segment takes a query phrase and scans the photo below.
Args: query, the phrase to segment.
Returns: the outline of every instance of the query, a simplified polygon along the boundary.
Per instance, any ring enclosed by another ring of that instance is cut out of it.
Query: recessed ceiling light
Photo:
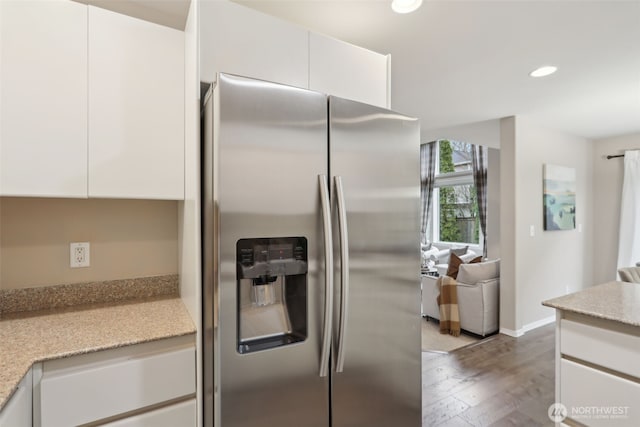
[[[422,5],[422,0],[393,0],[391,6],[392,10],[397,13],[403,14],[410,13],[418,9]]]
[[[529,73],[530,77],[542,77],[550,75],[556,72],[557,71],[557,67],[556,66],[548,65],[549,66],[544,66],[540,67]]]

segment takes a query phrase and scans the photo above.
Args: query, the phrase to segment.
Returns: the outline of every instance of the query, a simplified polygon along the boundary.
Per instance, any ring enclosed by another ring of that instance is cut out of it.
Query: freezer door
[[[330,174],[333,178],[335,283],[334,352],[335,357],[332,381],[332,427],[417,427],[421,425],[421,356],[419,250],[419,124],[417,120],[390,111],[330,96]],[[346,211],[346,220],[340,228],[340,208]],[[341,255],[339,246],[347,240],[348,250]],[[340,309],[341,299],[348,297],[344,313]],[[341,270],[348,261],[348,274]]]
[[[204,293],[213,309],[204,310],[213,319],[203,322],[213,328],[212,361],[205,352],[205,363],[218,366],[218,370],[205,370],[205,374],[213,372],[215,378],[205,378],[205,394],[215,394],[218,400],[213,410],[220,426],[227,427],[329,426],[329,375],[320,376],[320,366],[325,304],[325,249],[319,176],[328,174],[328,148],[327,99],[324,95],[301,89],[236,76],[220,74],[214,92],[212,148],[206,151],[210,167],[205,167],[204,191],[213,201],[203,203],[210,211],[205,213],[205,244],[213,247],[204,263],[212,265],[210,285],[214,291]]]

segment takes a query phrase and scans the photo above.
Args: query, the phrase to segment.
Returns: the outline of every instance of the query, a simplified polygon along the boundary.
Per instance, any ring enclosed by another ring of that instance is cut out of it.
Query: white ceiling
[[[88,4],[112,11],[181,30],[184,30],[190,4],[190,0],[73,0],[81,3]]]
[[[419,117],[423,129],[432,129],[516,115],[525,115],[544,125],[589,138],[598,138],[640,132],[640,0],[582,0],[528,1],[516,0],[486,1],[426,0],[416,13],[399,16],[390,10],[390,0],[235,0],[237,2],[296,23],[313,30],[382,53],[390,53],[392,57],[392,109]],[[558,72],[550,77],[534,79],[527,75],[533,69],[546,63],[559,66]]]

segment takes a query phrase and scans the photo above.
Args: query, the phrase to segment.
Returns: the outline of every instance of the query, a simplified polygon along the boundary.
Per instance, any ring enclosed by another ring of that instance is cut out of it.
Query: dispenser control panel
[[[237,272],[238,278],[254,278],[265,275],[286,275],[305,274],[307,270],[307,240],[303,237],[289,237],[287,238],[268,238],[240,239],[237,243]]]

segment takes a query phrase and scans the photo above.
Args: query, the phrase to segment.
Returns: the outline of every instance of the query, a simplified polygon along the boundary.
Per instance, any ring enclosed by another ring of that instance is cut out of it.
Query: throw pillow
[[[466,254],[468,249],[468,246],[463,246],[465,247],[457,248],[451,248],[450,252],[458,256],[461,256]]]
[[[433,245],[430,249],[422,251],[422,257],[425,263],[425,265],[430,261],[432,260],[435,255],[436,254],[437,254],[439,250],[434,246]]]
[[[455,279],[457,279],[459,269],[460,265],[464,264],[464,262],[459,256],[454,253],[450,254],[449,262],[446,275]],[[469,264],[474,263],[480,263],[482,259],[482,256],[479,256],[469,261]]]
[[[457,280],[462,283],[470,284],[474,284],[481,281],[497,278],[500,276],[500,259],[488,261],[472,265],[466,264],[460,266],[458,273]]]
[[[471,250],[467,250],[467,252],[463,255],[460,256],[464,263],[467,263],[478,256],[475,252]]]
[[[430,259],[434,261],[437,265],[438,264],[446,263],[450,253],[449,249],[445,249],[443,250],[439,250],[435,253],[431,255]]]

